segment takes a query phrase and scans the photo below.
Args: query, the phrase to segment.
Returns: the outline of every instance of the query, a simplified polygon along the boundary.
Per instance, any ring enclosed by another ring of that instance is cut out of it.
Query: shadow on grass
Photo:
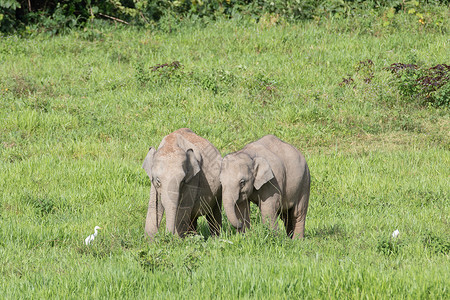
[[[319,238],[340,237],[344,237],[345,235],[345,231],[343,227],[341,225],[337,224],[330,224],[332,225],[327,225],[309,230],[306,232],[305,236],[310,238],[315,237]]]

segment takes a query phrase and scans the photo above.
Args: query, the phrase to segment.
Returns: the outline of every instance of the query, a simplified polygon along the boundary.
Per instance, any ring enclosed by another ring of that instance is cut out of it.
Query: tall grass
[[[4,298],[270,298],[449,298],[449,273],[449,116],[447,107],[438,108],[407,102],[402,96],[392,74],[384,68],[392,63],[416,61],[428,66],[448,62],[447,36],[435,30],[421,31],[403,27],[372,33],[355,31],[336,20],[268,26],[220,20],[204,26],[185,26],[171,33],[109,27],[90,32],[74,31],[67,35],[49,38],[43,35],[28,38],[2,37],[0,45],[0,251],[0,289]],[[238,236],[226,221],[220,238],[209,238],[206,221],[200,221],[200,235],[181,240],[161,232],[155,243],[149,244],[143,233],[150,183],[140,166],[149,146],[156,146],[164,135],[180,127],[189,127],[215,144],[224,155],[265,134],[274,134],[299,148],[306,156],[312,175],[311,197],[304,241],[292,241],[262,225],[256,208],[252,207],[252,231]],[[368,84],[356,67],[359,61],[373,60],[373,79]],[[83,242],[97,224],[104,228],[89,248]],[[182,68],[152,70],[151,66],[179,61]],[[347,75],[355,79],[352,85],[339,85]],[[389,237],[396,228],[401,232],[397,240]]]

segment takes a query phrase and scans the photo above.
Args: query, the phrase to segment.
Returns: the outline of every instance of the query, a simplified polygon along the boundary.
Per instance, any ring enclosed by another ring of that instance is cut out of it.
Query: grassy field
[[[406,100],[388,67],[392,63],[418,63],[428,66],[450,62],[450,42],[445,32],[409,25],[385,28],[380,25],[361,30],[352,23],[331,20],[294,24],[251,23],[221,20],[207,24],[181,27],[169,32],[110,27],[74,31],[64,36],[0,37],[0,291],[5,299],[28,298],[143,298],[160,299],[225,298],[298,298],[450,299],[450,224],[450,119],[448,107],[437,108]],[[141,165],[149,146],[157,146],[163,136],[180,127],[188,127],[209,140],[225,155],[266,134],[274,134],[299,148],[307,159],[313,177],[305,240],[294,241],[261,225],[257,211],[253,206],[252,231],[238,236],[225,220],[221,238],[210,238],[205,221],[200,222],[200,235],[181,240],[161,232],[155,243],[149,244],[143,230],[150,186],[150,182]],[[104,228],[91,247],[86,247],[83,242],[97,224]],[[401,232],[397,239],[389,238],[396,228]],[[350,75],[354,83],[338,85]],[[152,72],[152,66],[168,63]]]

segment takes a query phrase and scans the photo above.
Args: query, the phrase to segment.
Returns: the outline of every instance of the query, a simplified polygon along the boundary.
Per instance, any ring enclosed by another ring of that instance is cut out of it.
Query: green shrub
[[[393,63],[388,69],[397,77],[396,85],[397,84],[401,94],[407,98],[407,100],[414,101],[422,104],[425,103],[429,103],[435,106],[448,106],[450,103],[450,65],[441,64],[428,68],[414,64]]]
[[[259,0],[255,1],[243,0],[159,0],[152,1],[146,0],[111,0],[103,1],[97,0],[53,1],[0,0],[0,32],[44,31],[54,34],[62,33],[75,26],[85,26],[94,19],[100,19],[129,24],[130,23],[149,26],[158,26],[170,31],[174,29],[171,25],[185,19],[197,20],[202,19],[213,19],[219,16],[244,18],[258,22],[265,16],[273,16],[277,19],[292,21],[311,19],[345,18],[364,14],[369,11],[377,10],[384,26],[392,26],[396,21],[396,15],[400,13],[409,15],[422,27],[435,27],[441,30],[445,29],[445,20],[441,18],[442,10],[432,8],[447,5],[449,1],[406,1],[330,0]],[[366,26],[372,27],[373,23]]]
[[[18,1],[14,0],[0,0],[0,32],[9,32],[13,30],[15,25],[16,25],[16,20],[15,11],[21,8],[21,4]]]
[[[383,254],[387,256],[395,256],[399,254],[399,250],[401,249],[402,245],[401,241],[397,239],[387,238],[389,239],[383,238],[381,238],[378,242],[377,248],[378,252]]]
[[[447,238],[439,236],[431,232],[427,232],[423,237],[422,241],[425,248],[432,252],[436,254],[443,254],[448,256],[450,252],[450,241],[447,236]]]

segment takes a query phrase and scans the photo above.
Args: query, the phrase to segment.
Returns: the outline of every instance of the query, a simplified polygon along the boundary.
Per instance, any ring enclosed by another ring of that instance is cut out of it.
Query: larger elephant
[[[186,128],[181,128],[164,137],[158,148],[150,148],[142,166],[151,180],[150,197],[145,225],[145,232],[152,239],[158,231],[164,211],[166,215],[166,230],[174,234],[181,236],[190,231],[196,231],[198,217],[205,215],[212,235],[219,235],[222,221],[221,210],[221,186],[219,178],[221,160],[222,158],[218,150],[208,141]]]
[[[260,209],[263,222],[270,224],[273,228],[277,228],[277,218],[279,214],[284,222],[287,234],[293,238],[304,238],[305,223],[310,193],[310,173],[304,156],[295,148],[272,135],[267,135],[258,140],[247,145],[242,150],[226,155],[223,159],[221,169],[220,180],[222,184],[222,198],[226,214],[231,224],[241,232],[246,230],[250,225],[250,202],[257,204]]]

